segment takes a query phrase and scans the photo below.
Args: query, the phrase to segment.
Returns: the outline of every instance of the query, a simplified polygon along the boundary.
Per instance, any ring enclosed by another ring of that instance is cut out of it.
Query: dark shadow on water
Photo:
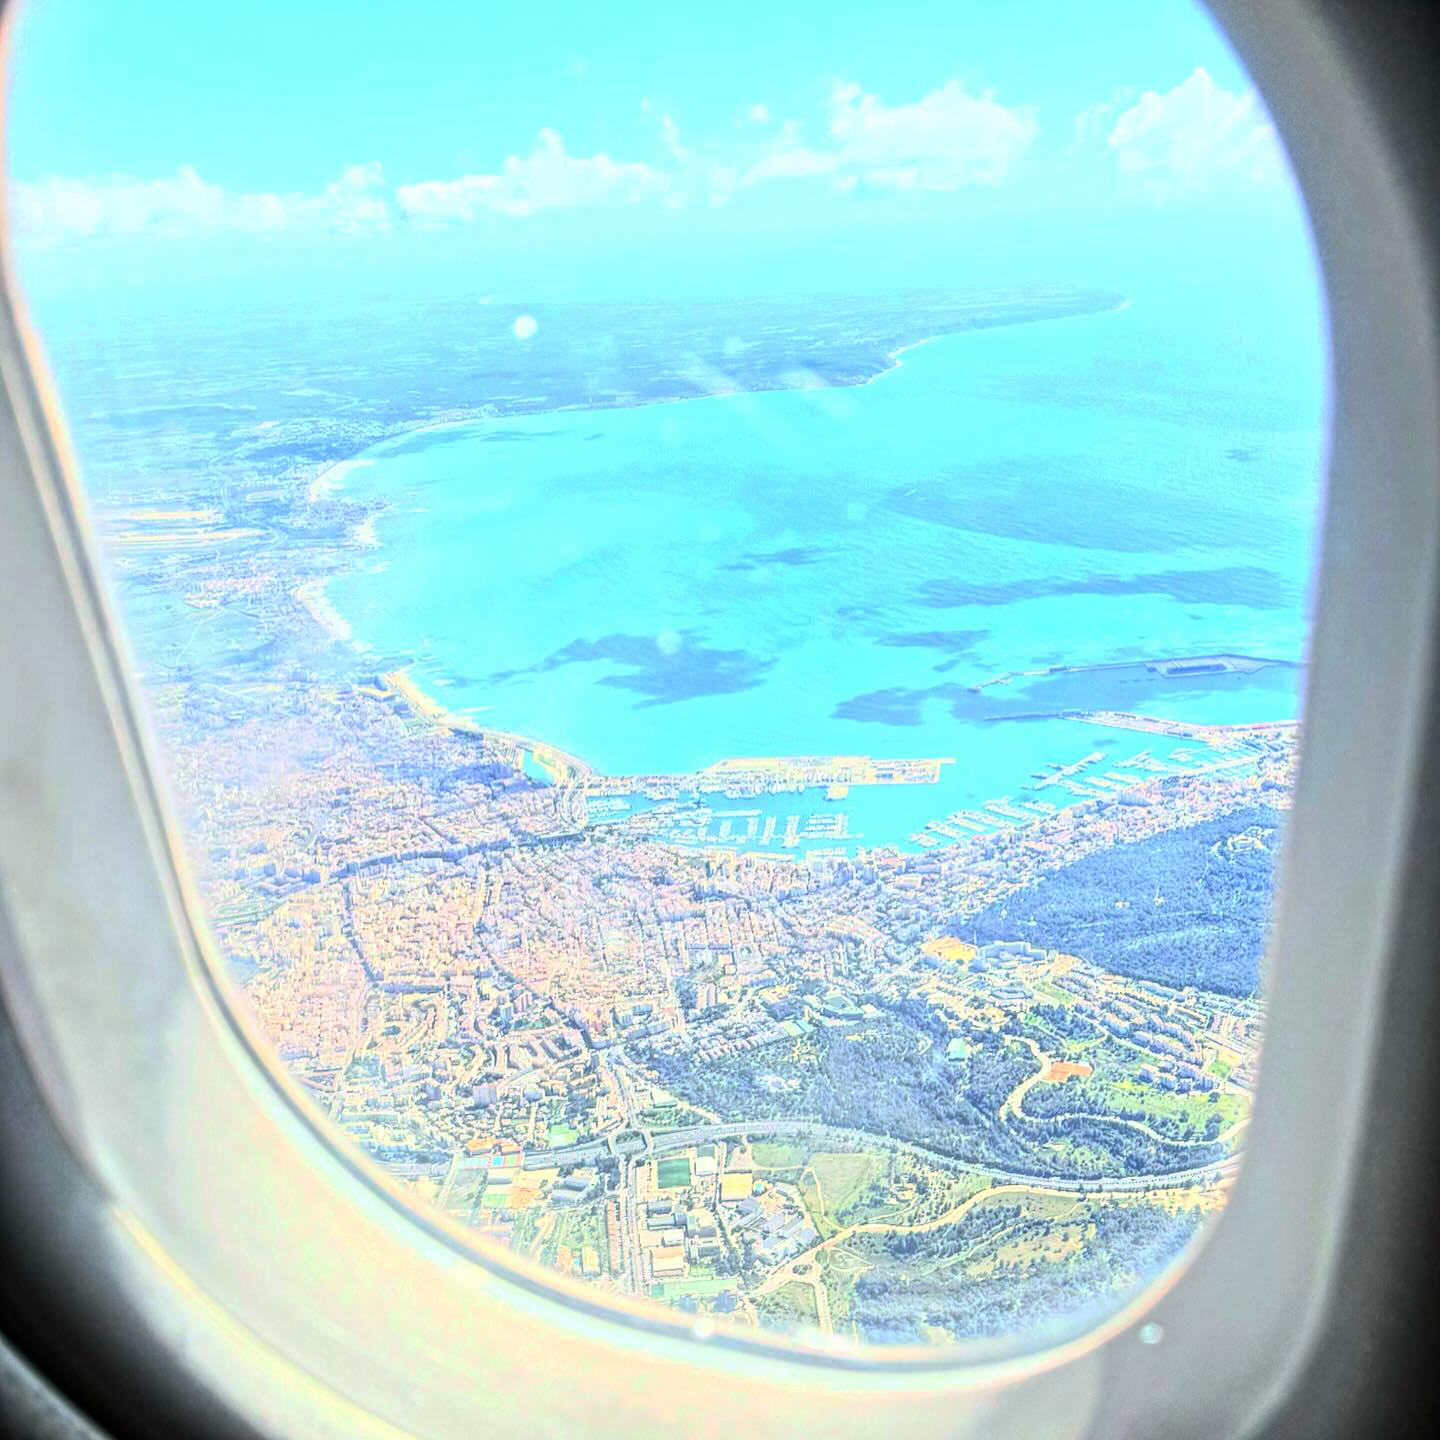
[[[742,555],[738,560],[718,567],[724,571],[746,572],[772,565],[799,567],[817,564],[828,557],[828,551],[819,547],[791,547],[768,552],[753,552]]]
[[[740,650],[725,650],[704,646],[697,631],[682,631],[669,636],[611,634],[595,640],[578,638],[532,666],[498,672],[488,677],[495,685],[528,675],[544,674],[571,664],[604,662],[621,667],[626,673],[605,675],[597,684],[630,691],[643,697],[634,707],[638,709],[677,703],[712,695],[733,693],[756,687],[764,681],[775,662]]]
[[[876,643],[893,648],[915,648],[932,650],[949,657],[932,668],[938,673],[945,673],[954,668],[991,634],[988,630],[976,629],[894,632],[879,637]]]
[[[968,606],[1002,606],[1030,599],[1087,595],[1116,596],[1164,594],[1183,604],[1221,604],[1273,610],[1294,608],[1301,602],[1299,587],[1282,575],[1259,566],[1231,566],[1211,569],[1162,571],[1132,576],[1098,575],[1080,578],[1049,578],[988,584],[951,577],[932,579],[923,583],[916,598],[919,605],[938,609]]]
[[[1303,668],[1290,662],[1274,660],[1255,672],[1158,674],[1147,669],[1143,663],[1035,677],[977,690],[970,686],[953,682],[924,687],[889,687],[853,696],[837,705],[832,717],[893,726],[915,726],[924,723],[929,704],[944,703],[953,719],[967,723],[1049,717],[1064,711],[1120,711],[1149,714],[1156,702],[1182,694],[1190,700],[1254,687],[1284,692],[1293,690],[1295,673]]]

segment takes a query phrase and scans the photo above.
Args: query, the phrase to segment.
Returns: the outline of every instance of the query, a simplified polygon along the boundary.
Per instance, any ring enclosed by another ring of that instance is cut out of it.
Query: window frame
[[[1107,1435],[1241,1433],[1283,1400],[1325,1325],[1371,1085],[1382,994],[1402,956],[1405,861],[1421,818],[1417,786],[1435,683],[1430,642],[1440,610],[1440,373],[1432,266],[1419,211],[1363,88],[1314,2],[1212,5],[1281,126],[1309,208],[1329,289],[1335,357],[1332,450],[1301,769],[1277,904],[1265,1053],[1245,1162],[1224,1214],[1184,1265],[1092,1333],[1035,1355],[1008,1344],[861,1361],[775,1341],[695,1336],[686,1320],[616,1303],[520,1260],[478,1252],[458,1226],[418,1213],[378,1169],[343,1147],[233,1006],[161,796],[153,746],[128,696],[126,641],[99,580],[63,428],[7,272],[0,339],[0,613],[24,618],[0,634],[0,1073],[16,1102],[0,1111],[0,1147],[24,1160],[0,1210],[32,1273],[10,1278],[5,1304],[14,1334],[134,1387],[120,1414],[204,1414],[206,1433],[314,1437],[366,1434],[471,1435],[476,1418],[568,1433],[649,1435],[700,1411],[764,1437],[803,1429],[864,1436],[903,1424],[915,1436],[1030,1429]],[[1329,955],[1325,985],[1307,979],[1307,957]],[[1162,1326],[1161,1345],[1138,1343],[1143,1322]]]

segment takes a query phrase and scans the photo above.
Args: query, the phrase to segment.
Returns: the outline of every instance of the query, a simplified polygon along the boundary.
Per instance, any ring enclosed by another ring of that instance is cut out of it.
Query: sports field
[[[657,1161],[657,1186],[662,1189],[678,1188],[689,1185],[691,1178],[691,1166],[688,1158],[681,1157],[661,1160]]]

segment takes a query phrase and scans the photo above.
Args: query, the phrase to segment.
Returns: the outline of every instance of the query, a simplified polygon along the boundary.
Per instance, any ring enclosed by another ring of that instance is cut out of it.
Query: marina
[[[819,851],[861,855],[868,831],[871,845],[923,851],[1029,826],[1056,813],[1062,805],[1111,801],[1145,785],[1175,777],[1245,772],[1276,737],[1295,731],[1294,722],[1241,725],[1196,725],[1125,712],[1100,712],[1097,732],[1145,732],[1171,744],[1162,756],[1152,744],[1127,755],[1096,748],[1069,762],[1050,760],[1030,771],[1021,795],[966,795],[970,803],[946,810],[964,779],[953,757],[891,758],[852,754],[729,758],[687,774],[603,775],[579,757],[520,735],[486,730],[511,745],[519,767],[534,780],[569,787],[575,824],[627,831],[677,845],[820,859]],[[402,699],[417,719],[474,734],[481,728],[470,716],[455,717],[402,670],[385,674],[375,694]],[[1068,712],[1056,719],[1066,723],[1089,722],[1092,715]],[[744,802],[716,810],[709,801],[717,799]]]

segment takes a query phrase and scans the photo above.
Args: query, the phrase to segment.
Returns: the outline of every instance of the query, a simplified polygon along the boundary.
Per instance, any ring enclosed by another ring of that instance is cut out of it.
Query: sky
[[[555,299],[1053,281],[1117,285],[1200,258],[1258,275],[1292,276],[1306,244],[1302,211],[1265,108],[1209,17],[1190,0],[899,0],[781,5],[738,0],[716,7],[627,3],[521,7],[478,0],[152,1],[139,9],[120,0],[22,0],[12,34],[6,141],[9,225],[25,282],[40,287],[210,288],[453,288]]]

